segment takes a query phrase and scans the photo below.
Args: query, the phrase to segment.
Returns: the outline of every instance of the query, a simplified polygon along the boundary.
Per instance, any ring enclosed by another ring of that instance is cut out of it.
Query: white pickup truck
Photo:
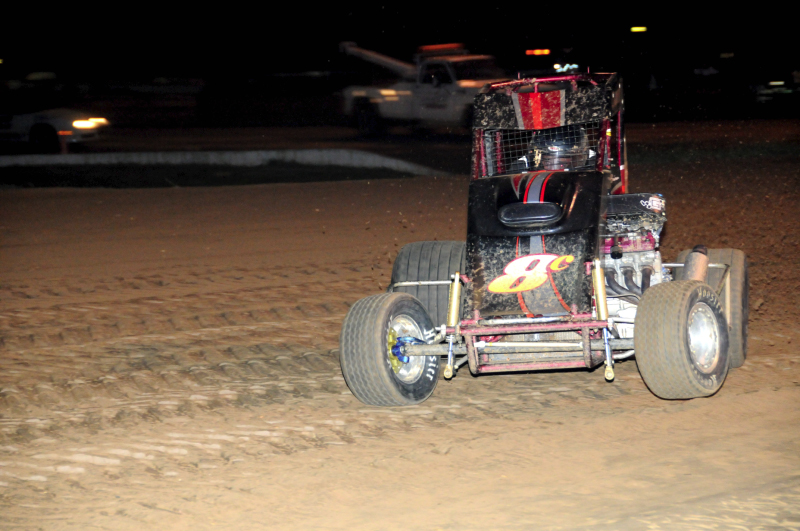
[[[344,89],[344,113],[351,118],[361,134],[370,136],[382,134],[391,123],[425,127],[471,127],[472,105],[475,96],[485,84],[507,78],[504,72],[497,67],[493,57],[486,55],[472,55],[458,45],[438,45],[421,47],[415,58],[416,64],[408,63],[368,50],[360,48],[354,43],[348,42],[339,45],[343,52],[389,69],[397,74],[401,80],[388,86],[351,86]]]

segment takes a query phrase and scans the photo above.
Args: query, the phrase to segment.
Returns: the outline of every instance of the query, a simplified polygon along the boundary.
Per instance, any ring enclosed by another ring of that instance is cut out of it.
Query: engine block
[[[605,209],[605,222],[602,237],[603,248],[601,266],[605,272],[607,287],[609,317],[619,319],[616,328],[621,337],[633,337],[633,321],[635,317],[639,297],[651,286],[670,279],[663,271],[661,256],[658,247],[661,230],[666,220],[665,201],[659,194],[627,194],[609,197]]]

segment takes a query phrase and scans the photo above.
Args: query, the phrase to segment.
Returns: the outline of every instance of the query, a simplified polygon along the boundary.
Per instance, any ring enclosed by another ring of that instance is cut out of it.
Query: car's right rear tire
[[[658,397],[666,399],[686,399],[709,396],[717,392],[724,382],[729,368],[728,347],[728,331],[720,303],[711,287],[700,281],[678,281],[656,284],[645,291],[639,303],[635,320],[634,348],[639,371],[648,388]]]
[[[392,284],[399,282],[416,281],[447,280],[457,271],[463,274],[465,270],[466,243],[457,241],[424,241],[408,244],[401,249],[394,263],[391,280]],[[431,286],[394,287],[393,291],[407,293],[417,298],[425,307],[435,326],[440,326],[446,323],[449,300],[449,285],[434,285]]]

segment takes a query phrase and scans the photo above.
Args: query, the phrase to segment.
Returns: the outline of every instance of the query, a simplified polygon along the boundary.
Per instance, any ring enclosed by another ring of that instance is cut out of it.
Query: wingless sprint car
[[[352,393],[364,403],[379,406],[400,406],[420,403],[432,395],[444,362],[443,377],[450,380],[465,363],[473,375],[559,369],[594,369],[603,364],[605,380],[614,380],[614,362],[635,357],[642,379],[654,394],[667,400],[711,396],[721,388],[729,369],[742,366],[747,354],[748,290],[747,259],[740,249],[708,249],[701,244],[680,254],[675,263],[663,263],[658,242],[666,218],[667,200],[659,193],[629,193],[621,78],[616,74],[583,74],[509,81],[487,85],[474,99],[472,172],[468,203],[468,230],[465,242],[447,241],[416,242],[402,248],[396,259],[388,292],[357,300],[346,316],[341,333],[340,356],[343,375]]]

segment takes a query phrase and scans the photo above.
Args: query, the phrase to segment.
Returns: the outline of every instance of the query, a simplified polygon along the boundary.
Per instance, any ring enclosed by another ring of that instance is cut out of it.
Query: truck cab
[[[504,74],[496,65],[493,57],[486,55],[471,55],[464,49],[455,45],[441,45],[420,48],[420,52],[415,56],[415,64],[405,63],[378,53],[361,49],[350,43],[341,48],[347,53],[393,70],[400,76],[400,80],[388,86],[351,86],[344,90],[345,114],[353,119],[354,124],[362,134],[369,136],[384,132],[386,127],[391,124],[431,127],[470,127],[472,118],[472,103],[475,96],[485,84],[506,78]]]

